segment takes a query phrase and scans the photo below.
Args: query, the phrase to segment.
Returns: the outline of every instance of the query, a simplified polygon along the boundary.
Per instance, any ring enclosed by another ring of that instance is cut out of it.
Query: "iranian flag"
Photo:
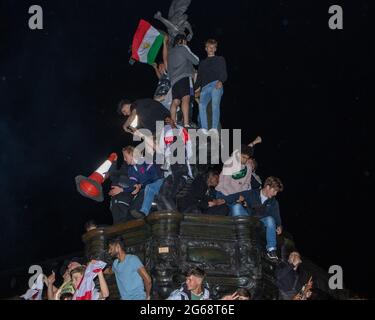
[[[146,63],[150,64],[154,63],[157,55],[163,43],[164,37],[162,34],[149,23],[146,21],[141,19],[139,23],[138,27],[133,39],[132,46],[132,59],[138,61],[142,63]]]

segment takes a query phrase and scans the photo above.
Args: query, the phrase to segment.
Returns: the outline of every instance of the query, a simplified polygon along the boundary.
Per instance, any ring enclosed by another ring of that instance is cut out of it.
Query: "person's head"
[[[68,268],[66,267],[65,266],[65,270],[62,274],[62,277],[65,283],[66,282],[71,281],[70,272]]]
[[[242,145],[241,148],[241,164],[244,165],[252,158],[253,154],[253,148],[250,147],[245,145]]]
[[[87,232],[88,232],[97,228],[97,225],[95,221],[94,220],[90,220],[86,222],[84,226],[84,227],[86,231]]]
[[[219,173],[215,170],[209,170],[207,174],[207,185],[210,187],[216,187],[219,183]]]
[[[82,259],[81,259],[77,257],[73,258],[68,262],[67,268],[70,273],[73,269],[74,269],[83,265],[81,264],[83,263]]]
[[[73,269],[70,273],[70,274],[72,281],[73,287],[74,287],[76,291],[84,275],[85,271],[85,267],[84,266],[80,266],[78,267]]]
[[[296,251],[294,251],[289,254],[288,262],[293,265],[296,266],[302,262],[300,253]]]
[[[118,258],[120,255],[121,254],[126,252],[126,247],[124,239],[121,237],[115,237],[117,238],[110,239],[108,243],[108,252],[112,258]]]
[[[174,46],[181,45],[186,45],[187,43],[187,39],[185,34],[179,34],[175,37],[174,42]]]
[[[172,125],[173,123],[171,116],[170,117],[169,115],[164,118],[165,125]]]
[[[73,294],[68,292],[64,293],[60,295],[60,300],[72,300],[73,298]]]
[[[217,49],[218,44],[216,40],[214,39],[208,39],[205,44],[205,49],[206,51],[208,56],[215,56]]]
[[[132,146],[128,146],[124,148],[123,148],[122,152],[123,152],[124,161],[129,165],[133,165],[135,164],[134,157],[134,149],[136,149]]]
[[[279,193],[277,192],[282,192],[284,188],[282,183],[280,179],[276,177],[272,177],[272,176],[267,178],[264,184],[264,186],[262,190],[263,195],[270,199],[274,197]]]
[[[132,105],[131,101],[127,99],[124,99],[119,102],[117,109],[118,114],[121,115],[126,116],[126,117],[131,115],[131,105]]]
[[[238,296],[238,300],[251,300],[251,295],[249,291],[247,289],[243,288],[238,288],[236,291],[236,292]]]
[[[205,276],[205,272],[201,269],[197,267],[193,267],[187,272],[186,277],[186,284],[187,290],[192,291],[194,291],[200,288],[203,289],[203,283]]]

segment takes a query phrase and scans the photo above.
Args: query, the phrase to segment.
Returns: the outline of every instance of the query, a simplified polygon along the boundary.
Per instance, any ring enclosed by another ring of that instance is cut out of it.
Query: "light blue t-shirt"
[[[139,274],[138,269],[142,268],[143,264],[137,256],[133,255],[127,254],[123,262],[120,262],[117,258],[112,265],[112,269],[115,274],[117,284],[120,294],[122,300],[146,300],[146,295],[143,280]]]

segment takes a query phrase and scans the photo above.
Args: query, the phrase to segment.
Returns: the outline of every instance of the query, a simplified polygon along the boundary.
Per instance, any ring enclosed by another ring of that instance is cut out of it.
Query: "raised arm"
[[[55,274],[53,271],[52,274],[46,279],[47,289],[47,294],[48,300],[56,300],[55,295],[56,297],[56,292],[59,290],[54,286],[55,278]]]
[[[102,271],[101,270],[98,274],[99,283],[100,287],[100,299],[106,299],[109,295],[109,291],[107,283],[105,279]]]
[[[153,63],[152,66],[154,69],[156,75],[158,79],[160,79],[162,75],[160,71],[159,70],[158,65],[157,63]]]
[[[164,36],[163,47],[163,60],[165,67],[166,70],[168,70],[168,49],[169,39],[168,35],[166,35]]]
[[[262,143],[262,139],[259,135],[255,140],[248,144],[250,145],[247,146],[252,147],[253,147],[258,144]]]

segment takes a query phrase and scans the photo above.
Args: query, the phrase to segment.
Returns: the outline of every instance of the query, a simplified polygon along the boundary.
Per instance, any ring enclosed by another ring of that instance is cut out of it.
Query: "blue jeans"
[[[234,217],[243,216],[248,216],[249,214],[247,210],[239,203],[233,203],[235,204],[230,204],[228,205],[230,209],[230,216]]]
[[[202,88],[200,97],[199,112],[199,116],[201,128],[208,130],[207,109],[208,104],[212,99],[212,129],[218,129],[220,118],[220,105],[222,96],[224,91],[223,88],[217,90],[216,87],[217,81],[213,81]]]
[[[139,210],[142,212],[147,216],[149,213],[151,209],[154,198],[159,192],[162,185],[164,181],[164,179],[160,179],[150,184],[146,185],[144,193],[144,198],[141,209]]]
[[[261,219],[260,220],[262,221],[266,228],[266,233],[267,247],[266,245],[267,251],[271,251],[276,250],[277,243],[276,236],[276,224],[274,218],[270,216],[268,216]]]

